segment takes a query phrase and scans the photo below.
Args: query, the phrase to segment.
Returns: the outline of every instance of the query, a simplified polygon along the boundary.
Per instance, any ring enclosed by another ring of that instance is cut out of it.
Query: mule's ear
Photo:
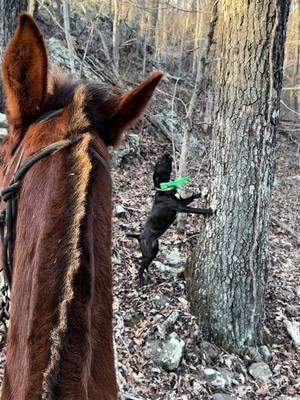
[[[113,113],[108,125],[108,129],[106,133],[108,137],[109,144],[118,145],[122,139],[122,133],[134,125],[134,124],[141,116],[144,110],[151,99],[155,89],[162,77],[162,72],[156,71],[150,75],[147,79],[134,89],[132,91],[124,93],[114,99],[111,104]]]
[[[6,96],[6,104],[8,120],[10,124],[15,125],[21,124],[38,113],[44,102],[47,90],[47,71],[48,65],[46,49],[42,35],[32,17],[26,13],[22,13],[19,17],[18,25],[15,34],[9,43],[5,53],[2,67],[3,83]]]

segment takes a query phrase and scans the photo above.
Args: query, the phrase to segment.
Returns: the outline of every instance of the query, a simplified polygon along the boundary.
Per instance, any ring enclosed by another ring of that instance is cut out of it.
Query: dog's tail
[[[130,233],[128,233],[127,232],[126,237],[131,238],[133,238],[139,240],[140,238],[140,234]]]

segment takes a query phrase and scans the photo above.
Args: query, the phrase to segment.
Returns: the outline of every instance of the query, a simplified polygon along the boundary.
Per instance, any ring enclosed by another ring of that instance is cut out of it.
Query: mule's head
[[[48,142],[51,135],[54,140],[60,138],[58,132],[90,126],[94,134],[99,135],[105,145],[117,145],[121,141],[123,132],[133,125],[136,120],[140,117],[153,94],[154,90],[163,75],[159,72],[154,72],[141,84],[131,91],[123,93],[114,88],[107,85],[74,80],[67,76],[58,75],[49,71],[47,54],[43,38],[36,24],[30,15],[23,13],[19,18],[17,29],[7,48],[4,58],[2,70],[4,87],[6,96],[7,115],[9,126],[8,139],[15,147],[26,134],[26,140],[30,138],[32,142],[39,143],[37,147]]]

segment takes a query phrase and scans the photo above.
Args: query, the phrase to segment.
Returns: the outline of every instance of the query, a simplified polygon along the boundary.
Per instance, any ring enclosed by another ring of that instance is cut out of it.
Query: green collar
[[[164,182],[160,184],[160,189],[158,190],[170,190],[174,187],[178,187],[177,186],[182,184],[190,180],[190,177],[188,176],[184,176],[186,177],[183,177],[173,181],[171,180],[168,182]]]

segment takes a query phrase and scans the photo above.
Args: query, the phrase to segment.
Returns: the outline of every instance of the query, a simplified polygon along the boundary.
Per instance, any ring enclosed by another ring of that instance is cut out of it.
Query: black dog
[[[165,154],[157,163],[154,170],[153,179],[155,187],[157,191],[155,195],[153,206],[150,215],[147,220],[141,234],[127,234],[127,237],[135,238],[139,240],[139,242],[142,254],[142,263],[139,272],[139,285],[144,286],[144,270],[148,268],[151,263],[157,255],[159,251],[159,245],[158,238],[175,222],[177,213],[188,213],[208,215],[212,214],[212,209],[205,209],[189,207],[188,204],[201,196],[200,194],[196,194],[184,199],[178,195],[176,187],[169,188],[164,190],[160,189],[160,183],[167,182],[170,180],[172,169],[172,158],[170,154]]]

